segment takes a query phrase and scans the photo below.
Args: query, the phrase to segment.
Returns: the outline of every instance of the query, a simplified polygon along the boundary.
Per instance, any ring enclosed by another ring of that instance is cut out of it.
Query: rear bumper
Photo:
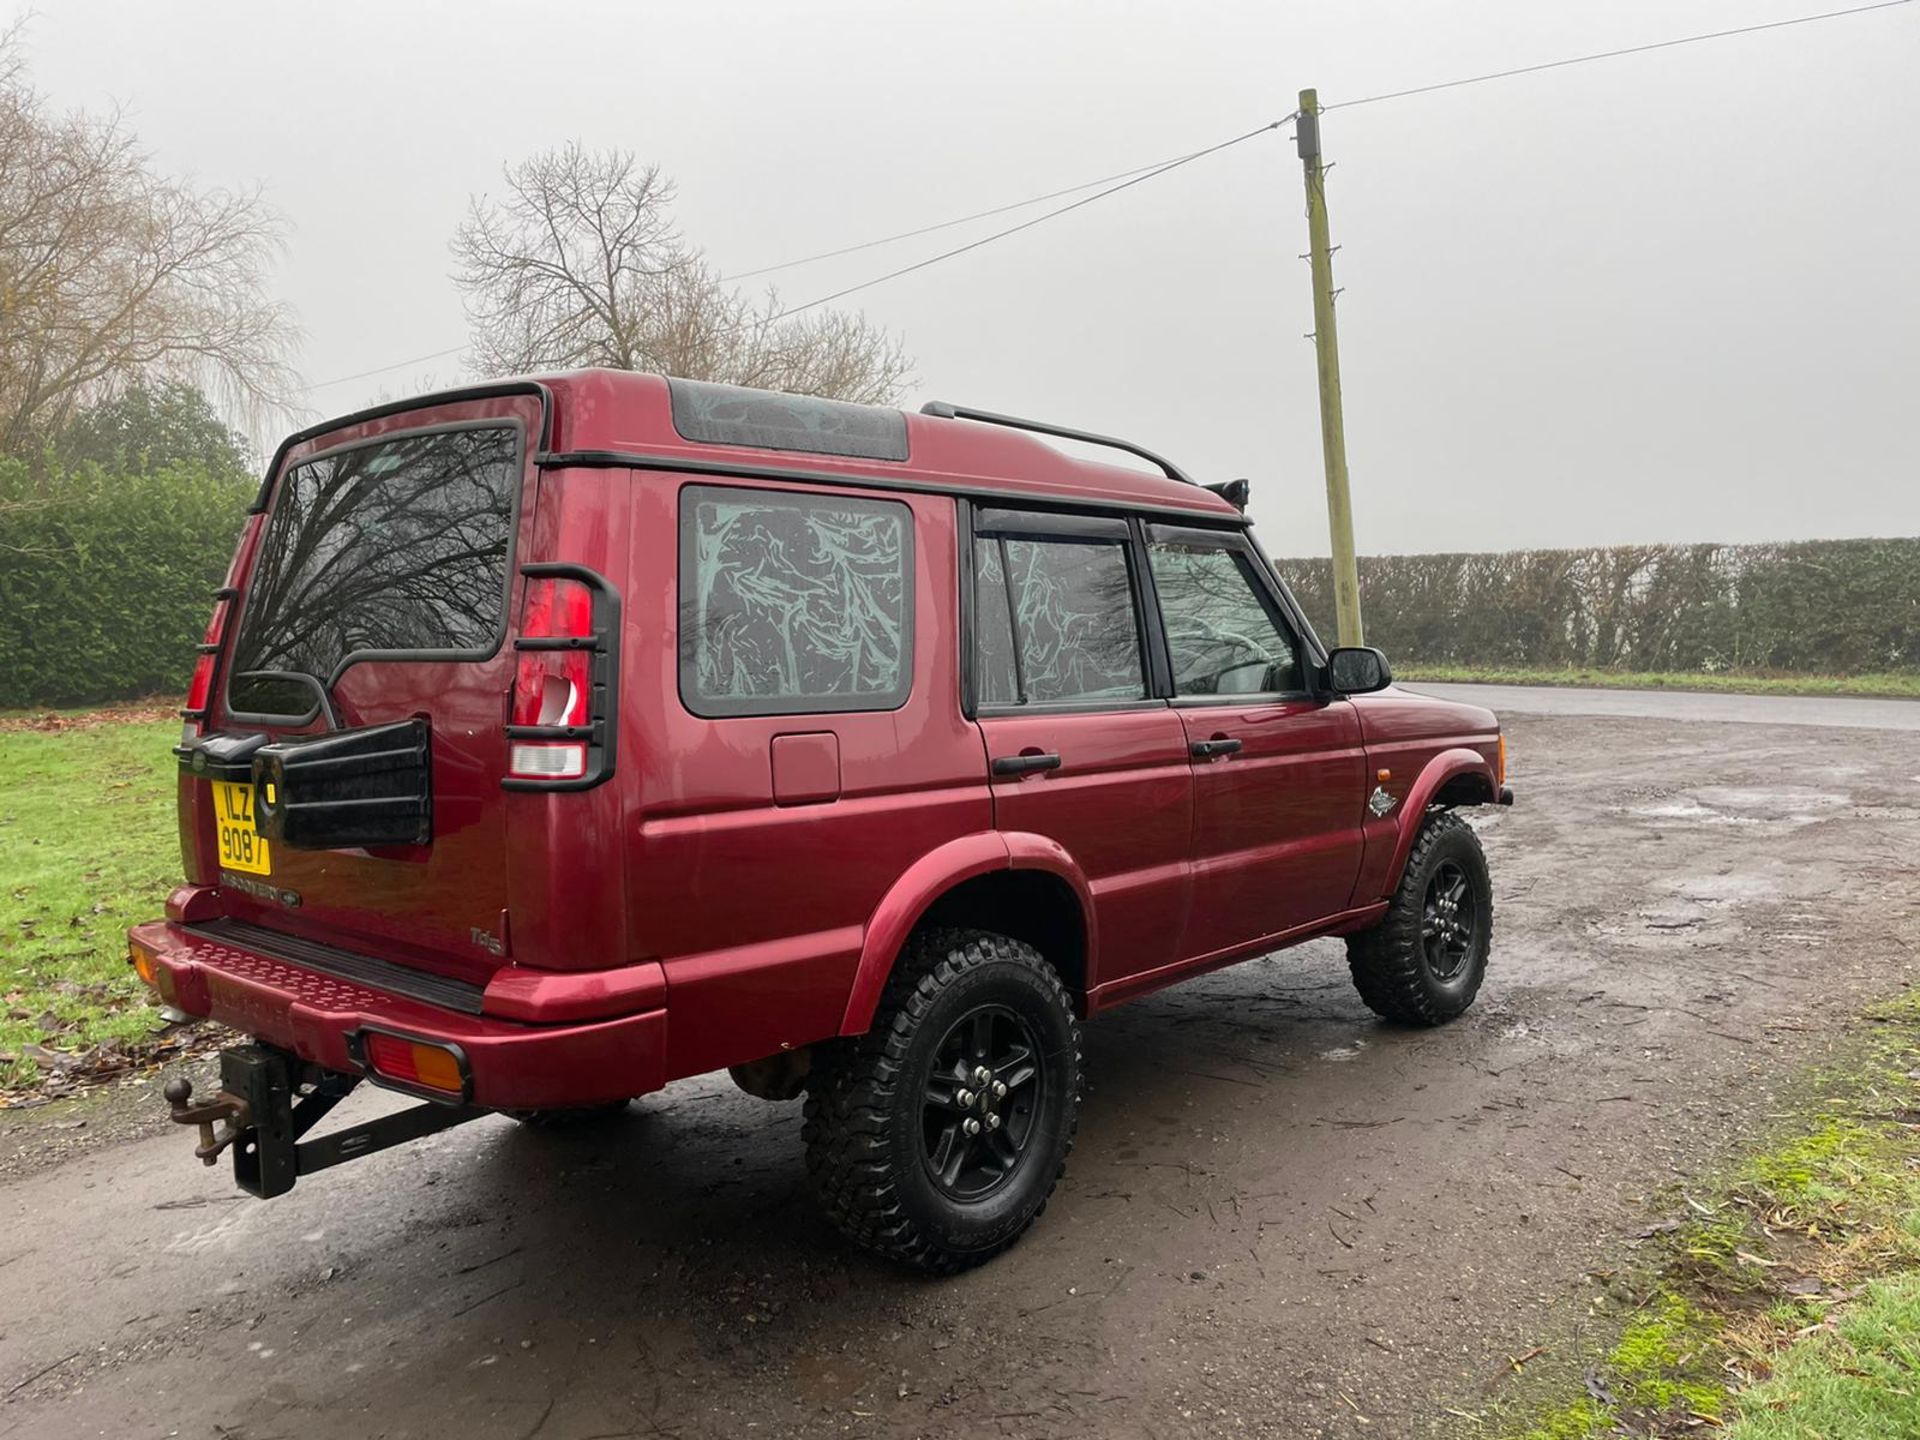
[[[528,1024],[458,1011],[381,990],[195,933],[176,923],[156,921],[133,928],[131,938],[153,955],[164,999],[184,1013],[212,1019],[329,1070],[356,1075],[367,1073],[355,1057],[355,1038],[369,1027],[460,1047],[472,1076],[471,1104],[498,1109],[554,1108],[616,1101],[657,1090],[665,1084],[666,1011],[655,1009],[590,1023]]]

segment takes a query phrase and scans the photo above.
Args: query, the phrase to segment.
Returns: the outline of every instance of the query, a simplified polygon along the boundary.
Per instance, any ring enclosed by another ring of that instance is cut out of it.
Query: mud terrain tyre
[[[934,1273],[952,1273],[982,1263],[1010,1247],[1040,1215],[1064,1168],[1075,1135],[1082,1083],[1080,1032],[1072,1003],[1057,973],[1032,946],[985,931],[937,929],[914,936],[894,968],[869,1031],[821,1049],[810,1077],[804,1129],[809,1177],[825,1215],[856,1243],[897,1261]]]
[[[1349,964],[1354,984],[1366,1005],[1384,1018],[1407,1025],[1435,1026],[1456,1018],[1470,1007],[1484,977],[1493,923],[1490,874],[1475,831],[1453,811],[1433,811],[1425,818],[1385,917],[1376,928],[1347,938]]]

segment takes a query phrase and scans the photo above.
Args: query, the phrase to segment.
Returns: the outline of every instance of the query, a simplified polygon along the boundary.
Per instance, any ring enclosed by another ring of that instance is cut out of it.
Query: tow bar
[[[300,1139],[360,1084],[360,1076],[322,1070],[268,1045],[250,1044],[229,1048],[221,1053],[221,1090],[209,1101],[194,1105],[192,1083],[183,1077],[168,1082],[163,1091],[175,1122],[198,1127],[200,1139],[193,1152],[208,1167],[231,1147],[236,1184],[259,1198],[272,1198],[290,1191],[298,1178],[479,1118],[485,1110],[427,1102],[307,1141]]]

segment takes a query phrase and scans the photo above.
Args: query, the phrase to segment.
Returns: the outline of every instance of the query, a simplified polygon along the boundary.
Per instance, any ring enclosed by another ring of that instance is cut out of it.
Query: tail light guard
[[[568,562],[534,562],[520,567],[525,580],[520,629],[514,644],[518,656],[506,734],[509,744],[509,768],[503,787],[517,790],[562,791],[592,789],[612,776],[616,759],[620,600],[612,584],[592,568]]]

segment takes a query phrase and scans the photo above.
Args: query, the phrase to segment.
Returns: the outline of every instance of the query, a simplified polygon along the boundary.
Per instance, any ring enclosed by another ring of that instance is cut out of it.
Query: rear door
[[[540,401],[532,396],[505,396],[389,416],[303,443],[290,452],[270,489],[268,513],[241,594],[220,704],[209,718],[227,732],[265,731],[270,741],[423,719],[428,730],[431,824],[429,843],[309,850],[278,842],[221,846],[219,828],[242,797],[237,785],[209,796],[220,884],[231,915],[345,945],[378,940],[383,951],[476,979],[495,966],[505,946],[506,864],[504,833],[505,701],[513,681],[514,651],[504,644],[517,575],[518,520],[533,505],[535,481],[527,437],[539,434]]]
[[[1150,698],[1144,603],[1128,521],[1111,517],[1002,509],[978,509],[972,523],[973,704],[986,743],[996,828],[1034,833],[1059,842],[1083,870],[1091,891],[1099,935],[1096,985],[1170,964],[1179,957],[1187,903],[1187,856],[1191,819],[1191,785],[1184,728],[1163,699]]]
[[[1196,955],[1215,954],[1311,923],[1346,908],[1358,873],[1363,840],[1365,758],[1355,708],[1344,700],[1325,701],[1308,693],[1303,645],[1257,552],[1240,532],[1148,524],[1145,528],[1148,560],[1170,660],[1174,710],[1184,725],[1194,781],[1193,910],[1186,948]]]

